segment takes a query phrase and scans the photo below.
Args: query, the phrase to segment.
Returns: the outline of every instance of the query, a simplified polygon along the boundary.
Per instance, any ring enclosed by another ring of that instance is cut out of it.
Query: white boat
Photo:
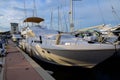
[[[23,31],[24,35],[23,45],[24,50],[28,52],[30,56],[33,56],[41,60],[51,63],[59,65],[70,66],[81,66],[91,68],[96,65],[103,61],[114,54],[115,50],[115,46],[117,49],[120,48],[119,44],[118,46],[117,44],[116,46],[112,44],[100,43],[96,42],[94,43],[90,43],[82,38],[79,38],[74,36],[70,33],[60,33],[59,31],[51,30],[39,25],[35,25],[35,26],[28,27]],[[36,20],[35,19],[35,17],[32,17],[31,16],[31,20],[34,20],[33,22],[38,21]],[[38,18],[41,19],[39,22],[43,21],[45,19]],[[25,22],[29,22],[29,20],[25,20]]]
[[[102,42],[114,44],[115,40],[116,42],[119,35],[117,34],[119,34],[119,30],[116,29],[119,29],[119,26],[115,27],[117,26],[113,27],[110,25],[97,25],[99,26],[95,26],[82,29],[76,31],[75,34],[79,35],[82,34],[85,36],[83,36],[86,40],[90,41],[94,40],[93,41],[95,40],[99,42]],[[84,34],[88,34],[86,35]]]
[[[39,25],[34,25],[27,27],[24,28],[21,33],[22,34],[24,38],[21,43],[22,46],[21,47],[31,56],[33,56],[37,58],[46,62],[47,62],[58,65],[69,66],[79,66],[84,67],[91,68],[100,63],[114,54],[115,50],[115,48],[119,49],[120,47],[119,45],[117,45],[106,43],[102,43],[96,42],[92,43],[83,38],[76,37],[71,33],[74,32],[74,26],[72,18],[73,18],[72,11],[72,0],[69,1],[71,1],[70,18],[70,26],[71,32],[69,33],[65,33],[55,30],[51,30],[46,28],[46,27]],[[29,17],[24,20],[24,22],[40,23],[40,22],[44,21],[44,19],[36,17]],[[89,36],[88,39],[90,38]]]
[[[12,40],[15,41],[16,41],[22,38],[20,34],[12,34]]]

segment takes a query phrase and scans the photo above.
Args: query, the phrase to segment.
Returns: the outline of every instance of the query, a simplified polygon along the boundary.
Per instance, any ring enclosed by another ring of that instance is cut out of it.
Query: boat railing
[[[52,39],[46,38],[43,40],[45,45],[79,45],[83,43],[87,43],[89,42],[82,38],[75,38],[71,40],[72,39],[66,40],[68,39],[64,40],[66,39],[61,39],[59,43],[60,44],[56,44],[56,39]]]
[[[55,44],[56,40],[46,39],[47,40],[43,40],[45,41],[44,44],[48,45]]]

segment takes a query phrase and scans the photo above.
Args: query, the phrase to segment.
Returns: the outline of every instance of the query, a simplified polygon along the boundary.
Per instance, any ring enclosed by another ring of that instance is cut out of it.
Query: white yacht
[[[60,32],[56,30],[52,30],[48,29],[45,27],[39,25],[35,25],[33,26],[24,28],[24,31],[21,32],[21,35],[22,33],[24,38],[22,46],[24,50],[28,52],[30,56],[33,56],[41,60],[54,64],[68,66],[80,66],[84,67],[91,68],[103,61],[114,54],[115,50],[115,46],[118,49],[120,46],[118,45],[103,43],[96,42],[94,43],[90,43],[82,38],[76,37],[70,33],[66,33]],[[39,23],[43,21],[44,21],[44,19],[35,17],[30,17],[23,21],[26,22],[34,22]]]

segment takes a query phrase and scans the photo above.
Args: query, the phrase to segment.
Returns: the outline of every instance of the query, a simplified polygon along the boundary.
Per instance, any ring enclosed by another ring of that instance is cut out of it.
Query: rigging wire
[[[62,6],[60,6],[59,9],[59,14],[58,12],[59,16],[59,20],[58,18],[59,22],[59,27],[60,31],[63,31],[62,20],[62,16],[61,12]]]
[[[68,32],[68,27],[67,22],[67,18],[65,14],[65,12],[66,8],[65,10],[66,4],[66,0],[63,0],[64,4],[62,5],[64,5],[63,10],[63,17],[65,21],[64,23],[65,25],[66,30],[64,30]]]
[[[116,16],[119,20],[120,22],[120,18],[115,10],[116,9],[112,6],[111,5],[112,11]]]
[[[83,1],[81,0],[73,0],[73,17],[74,23],[74,27],[79,26],[79,22],[81,22],[76,19],[79,19],[79,16],[75,16],[77,15],[76,12],[77,11],[78,11],[76,8],[76,2],[74,1]]]
[[[110,0],[110,4],[112,11],[113,15],[117,17],[115,18],[118,19],[120,23],[120,18],[112,4],[112,1]]]
[[[60,23],[59,18],[60,20],[60,16],[59,12],[60,14],[59,7],[58,5],[58,30],[60,30]]]
[[[73,19],[74,29],[75,31],[75,27],[76,19],[75,14],[76,16],[75,9],[76,9],[74,4],[75,4],[74,0],[73,1],[72,5],[73,3],[73,13],[72,11],[73,15]]]
[[[36,2],[37,1],[33,0],[33,9],[34,7],[33,12],[33,17],[37,16],[37,11],[36,6]]]
[[[27,16],[26,4],[25,0],[24,1],[24,9],[25,19]]]
[[[70,22],[67,21],[67,17],[66,16],[68,15],[68,11],[70,11],[65,9],[66,7],[66,0],[62,0],[61,5],[61,14],[62,12],[61,17],[61,21],[62,25],[61,23],[62,29],[62,31],[67,32],[68,32],[68,25],[66,25]],[[65,13],[65,11],[66,11],[66,12]]]
[[[66,9],[65,11],[66,4],[66,0],[63,0],[59,2],[61,3],[59,7],[58,5],[58,27],[59,29],[57,30],[66,31],[64,32],[68,31],[67,24],[67,19],[65,13]]]
[[[103,15],[102,12],[102,11],[99,0],[97,0],[99,11],[104,25],[105,24],[105,20]]]
[[[60,9],[60,21],[61,31],[64,31],[63,21],[62,17],[63,18],[62,12],[63,14],[62,9],[63,9],[61,4]]]
[[[113,14],[114,20],[115,19],[119,18],[117,16]],[[115,24],[119,24],[119,23],[118,19]],[[113,11],[111,12],[113,13]]]
[[[83,1],[81,0],[73,0],[73,18],[75,25],[74,23],[75,26],[73,27],[78,26],[79,26],[79,21],[77,21],[78,17],[77,15],[76,17],[76,10],[77,12],[76,7],[75,5],[76,1]]]
[[[116,4],[115,4],[118,8],[119,10],[120,8],[120,3],[119,5],[120,1],[120,0],[116,1],[115,0]],[[120,10],[119,11],[120,13]]]
[[[27,12],[26,5],[26,1],[24,0],[24,9],[25,19],[27,16]],[[27,24],[27,28],[29,26],[28,23],[25,23],[25,27]]]
[[[70,18],[70,32],[73,32],[74,31],[74,27],[73,14],[73,0],[70,0],[70,10],[69,14]]]

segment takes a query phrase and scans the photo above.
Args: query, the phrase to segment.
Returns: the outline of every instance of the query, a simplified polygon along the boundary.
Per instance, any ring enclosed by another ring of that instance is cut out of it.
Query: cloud
[[[116,17],[115,17],[117,13],[118,17],[119,16],[120,12],[119,5],[120,1],[118,0],[110,0],[112,1],[106,0],[84,0],[80,1],[74,1],[73,4],[74,16],[75,28],[77,29],[82,27],[87,27],[101,24],[105,23],[107,24],[112,23],[110,24],[116,25],[118,24],[120,20]],[[36,2],[36,9],[35,14],[37,13],[38,14],[34,16],[37,16],[45,19],[45,24],[49,27],[51,23],[50,24],[51,12],[53,12],[53,22],[54,26],[58,26],[58,7],[59,5],[60,13],[61,17],[62,17],[61,21],[63,26],[67,25],[66,24],[65,22],[67,22],[68,27],[69,25],[69,14],[68,14],[70,10],[70,0],[35,0]],[[1,25],[6,27],[6,29],[10,29],[10,23],[13,22],[18,22],[18,23],[23,21],[26,16],[25,15],[24,0],[1,0],[0,7],[1,5],[0,9],[1,13],[0,14],[0,19]],[[25,0],[26,4],[26,13],[27,17],[33,16],[33,11],[34,7],[33,0]],[[113,14],[111,6],[113,6],[116,13],[116,14],[114,12]],[[104,18],[104,22],[102,18],[102,16]],[[0,27],[0,29],[4,29],[2,28]]]
[[[46,3],[52,3],[52,0],[46,0]]]
[[[2,14],[0,14],[0,17],[4,15]]]
[[[16,11],[26,12],[24,11],[31,12],[33,11],[33,9],[29,8],[25,8],[21,7],[23,8],[19,7],[14,7],[12,8]]]
[[[102,1],[98,0],[100,1],[99,4],[99,6],[97,2],[97,1],[85,4],[86,1],[84,1],[80,3],[81,2],[73,3],[76,4],[75,9],[75,21],[79,21],[79,25],[86,27],[97,25],[102,24],[110,24],[117,25],[118,23],[117,24],[114,22],[118,22],[118,18],[117,20],[118,17],[115,18],[115,14],[112,12],[111,3],[105,0],[106,1]],[[112,1],[112,4],[115,8],[118,16],[119,16],[119,12],[117,11],[119,11],[119,7],[115,6],[115,1]],[[84,5],[82,4],[83,2],[84,4]],[[80,28],[79,26],[78,28]]]
[[[1,26],[0,27],[0,32],[9,31],[10,29],[9,28],[4,26],[5,27]]]

